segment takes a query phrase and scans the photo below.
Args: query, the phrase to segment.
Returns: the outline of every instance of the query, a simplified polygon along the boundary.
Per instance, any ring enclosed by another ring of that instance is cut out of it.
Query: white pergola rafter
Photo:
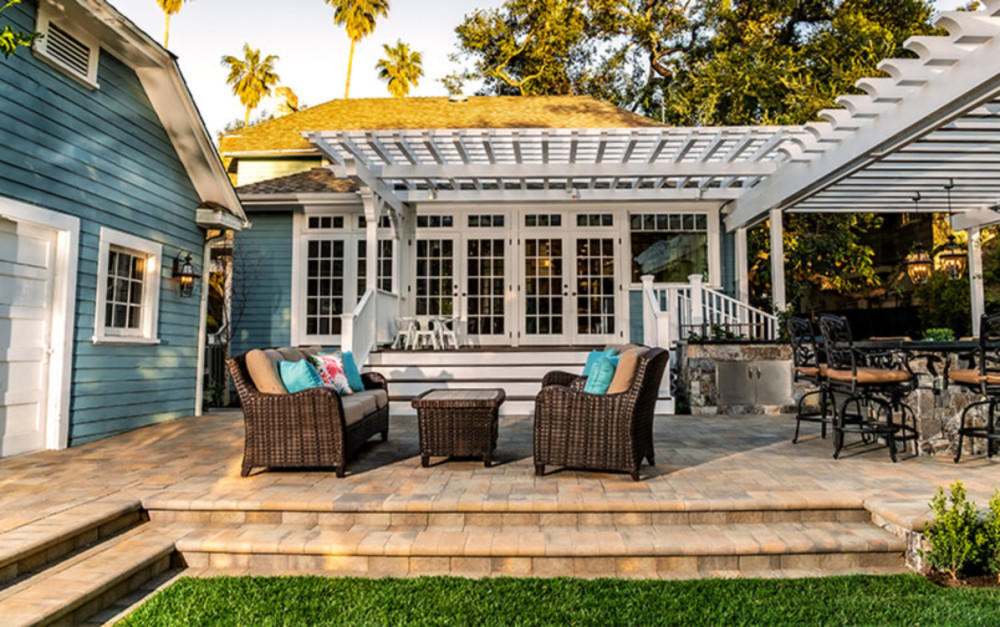
[[[788,157],[781,147],[792,139],[802,141],[810,132],[801,127],[730,127],[683,129],[658,127],[610,129],[456,129],[434,130],[337,131],[313,132],[307,136],[330,161],[337,176],[354,177],[378,195],[391,195],[396,203],[555,200],[567,200],[567,194],[585,193],[588,200],[662,199],[731,201],[752,183],[772,175]]]

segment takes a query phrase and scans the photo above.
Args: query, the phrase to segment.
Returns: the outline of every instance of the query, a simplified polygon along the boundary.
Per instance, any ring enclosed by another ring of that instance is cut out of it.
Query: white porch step
[[[516,365],[478,364],[474,365],[462,364],[445,365],[441,364],[412,364],[410,365],[370,365],[367,370],[380,373],[391,381],[439,379],[444,380],[528,380],[540,382],[545,374],[553,370],[561,370],[577,373],[583,370],[583,364]]]
[[[533,365],[545,366],[576,365],[582,368],[586,361],[589,350],[576,351],[554,348],[550,350],[541,349],[533,350],[471,350],[413,351],[388,351],[371,353],[368,364],[374,367],[383,366],[442,365],[483,366],[497,366],[514,365],[518,366]]]
[[[534,398],[541,388],[540,378],[526,381],[521,380],[473,379],[456,380],[448,379],[433,379],[429,378],[421,380],[400,380],[390,379],[390,394],[392,398],[412,398],[418,396],[432,387],[440,389],[464,389],[503,388],[507,397],[511,398],[526,397]]]

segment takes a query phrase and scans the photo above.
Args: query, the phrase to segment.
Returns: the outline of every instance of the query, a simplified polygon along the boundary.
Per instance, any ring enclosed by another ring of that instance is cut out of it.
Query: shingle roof
[[[308,150],[313,147],[299,134],[303,131],[350,130],[509,128],[621,128],[663,126],[655,121],[588,96],[538,96],[534,97],[469,97],[466,102],[452,102],[447,98],[399,98],[337,99],[302,111],[253,126],[223,137],[220,146],[223,153],[270,151]]]
[[[358,190],[356,183],[351,179],[338,178],[327,168],[314,168],[307,171],[269,180],[262,181],[239,187],[236,192],[241,195],[258,194],[287,194],[306,193],[353,192]]]

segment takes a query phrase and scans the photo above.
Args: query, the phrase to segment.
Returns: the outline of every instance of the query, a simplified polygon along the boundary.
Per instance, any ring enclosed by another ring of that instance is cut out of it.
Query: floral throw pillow
[[[319,373],[325,387],[330,388],[337,392],[341,396],[353,394],[343,367],[342,361],[339,355],[318,355],[310,358]]]

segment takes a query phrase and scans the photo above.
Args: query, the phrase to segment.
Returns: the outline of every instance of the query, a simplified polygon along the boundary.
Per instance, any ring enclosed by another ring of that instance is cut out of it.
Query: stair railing
[[[399,315],[402,309],[403,298],[397,294],[373,288],[368,288],[351,314],[342,314],[342,350],[352,352],[359,367],[366,364],[371,353],[378,345],[391,342],[395,318]]]

